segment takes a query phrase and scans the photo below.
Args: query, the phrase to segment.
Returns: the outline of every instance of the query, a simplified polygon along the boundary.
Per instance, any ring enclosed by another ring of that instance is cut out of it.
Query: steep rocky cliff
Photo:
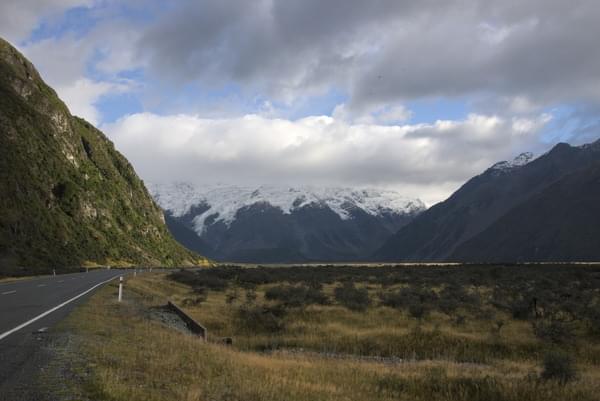
[[[114,147],[104,134],[82,119],[73,116],[51,88],[45,84],[32,64],[6,41],[0,39],[0,274],[14,274],[46,271],[53,268],[73,268],[84,265],[138,265],[169,266],[201,264],[207,260],[180,246],[171,236],[165,225],[162,212],[152,199],[130,164]]]

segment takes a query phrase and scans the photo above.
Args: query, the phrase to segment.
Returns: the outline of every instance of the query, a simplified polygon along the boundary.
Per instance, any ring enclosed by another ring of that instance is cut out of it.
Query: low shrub
[[[441,297],[437,305],[438,309],[442,312],[449,316],[452,316],[456,310],[457,310],[460,305],[458,301],[456,299],[445,297],[443,298]]]
[[[247,304],[251,304],[255,302],[257,298],[257,294],[255,290],[251,288],[246,290],[245,299],[245,300]]]
[[[530,304],[526,301],[522,299],[516,299],[511,301],[508,305],[508,307],[514,319],[523,320],[527,320],[531,315],[532,310]]]
[[[239,292],[237,287],[235,287],[235,288],[229,291],[225,294],[225,299],[227,304],[230,305],[232,304],[239,299]]]
[[[363,288],[358,288],[351,282],[346,282],[341,286],[336,287],[334,291],[335,300],[342,305],[351,310],[356,311],[364,311],[370,304],[370,298],[367,289]]]
[[[419,319],[424,317],[432,307],[433,305],[438,303],[439,299],[435,293],[421,288],[412,288],[408,287],[397,291],[378,294],[383,305],[399,309],[406,309],[411,316]]]
[[[379,293],[379,297],[382,305],[394,308],[399,309],[406,307],[407,300],[402,291],[395,291],[391,292],[385,292]]]
[[[540,320],[533,323],[533,331],[536,337],[543,341],[551,342],[555,344],[565,344],[573,340],[574,334],[573,330],[567,323],[556,320],[544,319],[546,320]]]
[[[456,314],[453,321],[454,325],[459,326],[463,326],[466,322],[466,316],[461,314]]]
[[[421,302],[416,300],[414,301],[408,305],[408,311],[410,316],[417,319],[421,319],[427,315],[428,311],[428,310],[425,305]]]
[[[302,307],[314,304],[326,304],[328,300],[327,296],[319,289],[312,286],[300,285],[296,286],[288,285],[280,285],[272,287],[265,291],[265,298],[269,300],[279,301],[283,305],[287,307]]]
[[[224,291],[228,286],[228,282],[227,280],[214,275],[204,274],[200,277],[199,273],[183,269],[179,271],[171,273],[168,278],[178,282],[189,285],[194,288],[202,288],[215,291]]]
[[[239,328],[246,331],[258,332],[275,333],[283,331],[285,328],[284,316],[285,318],[285,310],[280,306],[271,307],[264,305],[244,304],[237,310],[236,317],[236,322]]]
[[[201,294],[201,295],[190,298],[185,298],[182,302],[182,306],[198,306],[205,302],[207,298],[207,294]]]
[[[588,311],[587,315],[588,321],[588,325],[587,323],[589,333],[594,336],[600,337],[600,311],[596,310],[597,309],[593,309],[589,311]]]
[[[544,357],[543,364],[543,370],[540,377],[544,380],[555,380],[563,384],[565,384],[577,377],[577,370],[573,358],[569,355],[561,351],[549,351]]]

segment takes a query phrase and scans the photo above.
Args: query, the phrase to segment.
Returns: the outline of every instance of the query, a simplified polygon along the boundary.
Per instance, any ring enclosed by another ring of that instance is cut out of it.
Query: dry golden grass
[[[183,334],[149,318],[147,312],[151,307],[164,304],[168,297],[179,303],[191,295],[189,287],[167,280],[163,274],[146,274],[127,280],[125,287],[125,302],[116,303],[116,286],[106,286],[72,314],[61,326],[77,336],[90,374],[84,382],[84,395],[95,400],[238,400],[242,401],[263,400],[428,400],[519,400],[596,400],[600,389],[600,374],[596,367],[582,365],[579,380],[564,386],[536,379],[538,372],[537,361],[528,358],[497,360],[486,363],[462,363],[448,359],[381,362],[350,357],[332,357],[312,352],[277,351],[268,354],[246,351],[265,341],[261,336],[235,336],[236,349],[201,341],[193,336]],[[375,308],[367,313],[349,312],[339,306],[310,307],[281,337],[288,343],[296,343],[307,349],[319,349],[319,342],[341,342],[363,337],[393,341],[407,336],[414,328],[408,318],[394,315],[397,311],[387,308]],[[225,303],[224,293],[211,293],[202,306],[189,309],[201,322],[209,327],[209,335],[218,336],[236,334],[231,319],[231,307]],[[443,327],[451,336],[463,336],[466,341],[479,340],[477,324],[462,328]],[[432,329],[441,316],[432,316],[419,330]],[[506,327],[507,333],[520,332],[516,323],[514,328]]]
[[[245,290],[239,289],[238,299],[231,304],[226,303],[226,292],[210,292],[207,300],[199,306],[187,306],[186,310],[206,327],[213,337],[233,337],[237,348],[241,350],[266,350],[274,348],[299,348],[328,353],[356,354],[386,357],[399,356],[403,358],[434,359],[457,359],[461,361],[485,362],[499,353],[505,358],[521,360],[537,360],[543,351],[533,335],[530,324],[526,322],[513,320],[504,315],[496,315],[506,322],[497,334],[493,329],[495,320],[484,321],[468,318],[465,324],[456,325],[453,319],[441,313],[433,312],[425,319],[419,320],[410,317],[404,312],[388,307],[371,307],[363,312],[355,312],[338,305],[315,305],[295,310],[286,318],[286,330],[275,336],[271,333],[249,332],[235,325],[236,308],[245,301]],[[146,279],[145,291],[160,297],[160,293],[167,294],[176,302],[182,302],[195,297],[189,287],[156,277]],[[256,303],[264,302],[263,287],[258,287]],[[326,286],[323,291],[331,297],[334,286]]]

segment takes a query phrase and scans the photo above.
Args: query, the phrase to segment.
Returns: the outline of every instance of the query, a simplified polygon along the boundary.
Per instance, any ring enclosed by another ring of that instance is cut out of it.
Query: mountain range
[[[547,261],[600,261],[600,141],[577,147],[562,142],[536,159],[530,152],[521,154],[511,161],[498,162],[482,173],[469,180],[446,200],[427,209],[419,199],[408,199],[393,191],[357,190],[339,188],[283,187],[196,186],[186,183],[150,185],[151,193],[166,212],[166,221],[175,238],[189,248],[219,260],[262,263],[277,262],[344,261],[419,262],[524,262]]]
[[[60,269],[77,268],[81,266],[115,265],[177,266],[204,264],[206,260],[181,246],[172,237],[165,224],[162,211],[155,203],[130,164],[114,147],[104,134],[83,119],[74,117],[52,88],[46,85],[33,65],[9,43],[0,38],[0,275],[13,274],[31,274]]]
[[[512,161],[499,162],[472,178],[447,199],[426,210],[424,203],[389,190],[303,187],[170,184],[152,184],[149,191],[129,163],[104,134],[83,119],[74,116],[41,77],[33,65],[10,44],[0,39],[0,222],[0,274],[23,274],[100,265],[189,266],[209,263],[199,253],[218,260],[237,262],[303,262],[358,261],[417,262],[446,261],[481,262],[600,261],[600,141],[581,146],[560,143],[539,158],[525,152]]]
[[[408,199],[391,190],[301,187],[208,185],[195,186],[189,183],[149,184],[151,193],[166,213],[166,221],[175,238],[189,248],[218,260],[265,263],[270,262],[346,261],[366,260],[388,238],[425,209],[425,205],[418,199]]]
[[[514,162],[501,162],[468,181],[445,201],[435,205],[398,231],[374,254],[374,259],[386,261],[436,261],[491,262],[580,261],[600,261],[600,141],[581,146],[574,146],[564,143],[558,144],[545,154],[533,160],[531,154],[520,155]]]

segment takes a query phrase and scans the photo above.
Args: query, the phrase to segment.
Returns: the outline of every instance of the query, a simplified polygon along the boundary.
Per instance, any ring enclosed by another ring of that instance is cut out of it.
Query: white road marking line
[[[62,280],[58,281],[58,283],[63,283],[64,281],[65,280]]]
[[[7,291],[2,293],[1,295],[6,295],[13,294],[17,292],[16,290],[11,290],[13,291]]]
[[[37,285],[37,287],[43,287],[47,285],[45,284],[41,284]]]
[[[39,315],[24,323],[4,333],[0,334],[0,340],[1,340],[13,333],[25,327],[46,316],[61,308],[83,296],[90,292],[96,288],[111,281],[120,275],[122,273],[100,283],[95,285],[87,290],[76,296]]]

